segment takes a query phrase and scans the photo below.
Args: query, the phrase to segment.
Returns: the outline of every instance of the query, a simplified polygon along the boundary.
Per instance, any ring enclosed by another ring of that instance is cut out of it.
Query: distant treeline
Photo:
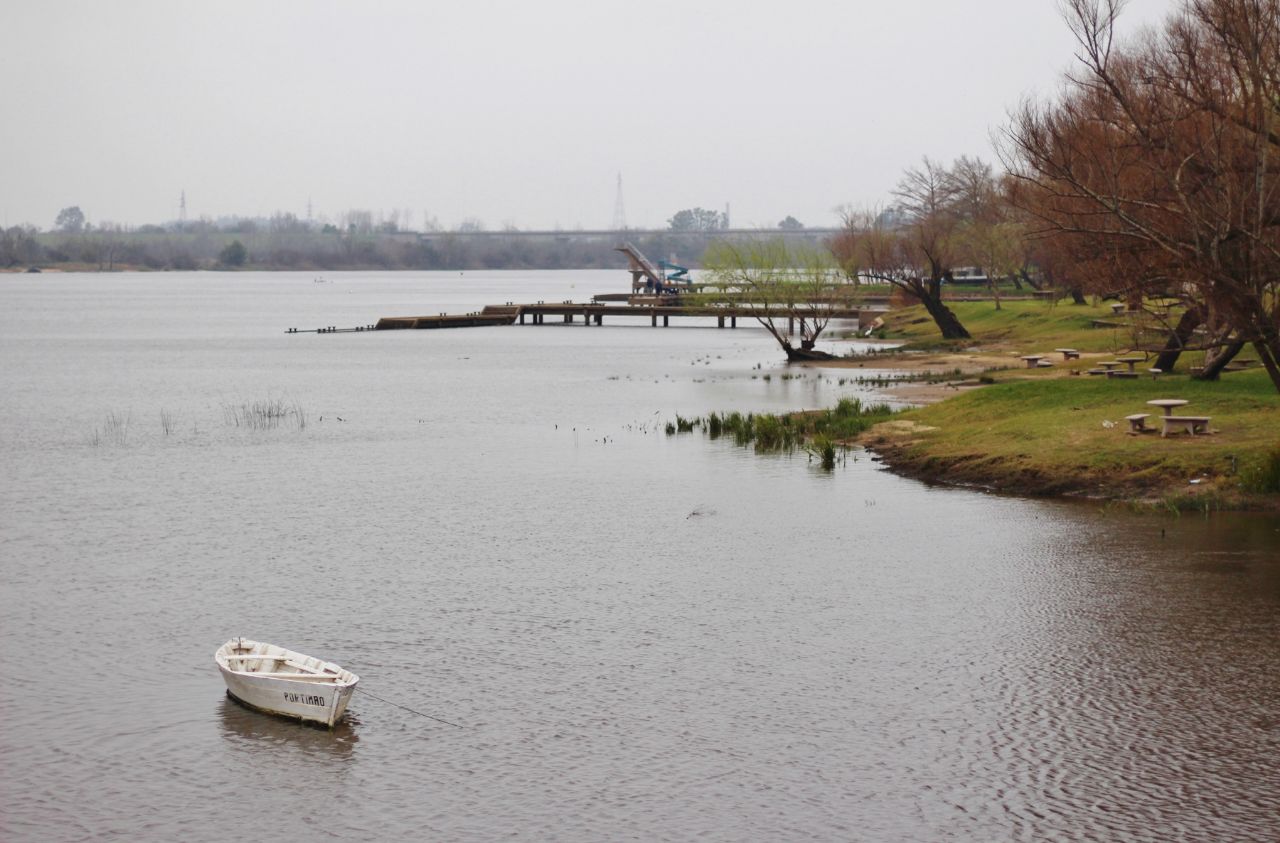
[[[714,231],[470,232],[392,233],[321,230],[222,229],[197,224],[186,230],[146,226],[137,230],[94,228],[76,232],[39,232],[19,226],[0,231],[0,269],[55,268],[95,271],[148,270],[442,270],[624,268],[627,260],[614,248],[628,240],[654,261],[664,260],[697,268],[709,244],[716,239],[768,235],[821,243],[833,232],[816,229],[759,232],[744,230]]]

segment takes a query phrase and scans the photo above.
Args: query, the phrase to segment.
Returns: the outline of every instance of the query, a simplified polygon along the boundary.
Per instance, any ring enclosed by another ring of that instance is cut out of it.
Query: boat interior
[[[287,650],[275,645],[243,639],[234,639],[223,647],[220,654],[225,658],[228,668],[232,671],[256,676],[319,683],[348,684],[354,677],[348,672],[334,664]]]

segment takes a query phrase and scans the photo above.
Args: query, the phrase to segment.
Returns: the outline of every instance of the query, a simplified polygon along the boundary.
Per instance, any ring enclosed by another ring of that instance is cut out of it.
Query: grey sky
[[[832,224],[834,205],[882,202],[904,168],[926,155],[946,160],[965,153],[991,158],[989,135],[1024,93],[1051,93],[1074,48],[1052,0],[790,0],[786,2],[633,2],[558,0],[535,2],[242,2],[0,0],[6,42],[0,56],[7,117],[0,125],[0,218],[49,228],[58,209],[76,203],[93,220],[135,224],[173,219],[184,188],[190,216],[265,215],[280,210],[333,218],[346,209],[411,209],[414,228],[428,210],[447,228],[475,216],[491,228],[608,227],[613,217],[616,174],[622,172],[628,224],[657,227],[681,207],[731,207],[734,225],[772,225],[789,213],[809,225]],[[1157,21],[1174,7],[1174,0],[1132,0],[1124,29]]]

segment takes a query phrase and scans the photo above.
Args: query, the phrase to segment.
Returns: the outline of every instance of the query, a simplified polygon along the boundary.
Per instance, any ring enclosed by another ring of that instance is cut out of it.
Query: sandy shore
[[[1022,366],[1022,361],[1007,354],[974,351],[970,352],[927,353],[913,352],[891,353],[800,363],[805,368],[851,370],[866,370],[865,376],[873,376],[877,373],[884,373],[887,378],[910,376],[952,376],[947,380],[931,382],[924,380],[904,382],[878,386],[879,391],[896,400],[921,405],[934,403],[981,386],[976,376],[995,369],[1010,369]]]

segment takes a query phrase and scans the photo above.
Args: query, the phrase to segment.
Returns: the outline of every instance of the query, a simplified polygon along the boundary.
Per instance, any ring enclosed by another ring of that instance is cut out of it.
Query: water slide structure
[[[691,281],[688,276],[689,268],[660,260],[657,267],[630,242],[625,242],[615,249],[626,255],[629,261],[629,270],[632,276],[632,292],[646,291],[657,294],[674,293],[687,288]]]

